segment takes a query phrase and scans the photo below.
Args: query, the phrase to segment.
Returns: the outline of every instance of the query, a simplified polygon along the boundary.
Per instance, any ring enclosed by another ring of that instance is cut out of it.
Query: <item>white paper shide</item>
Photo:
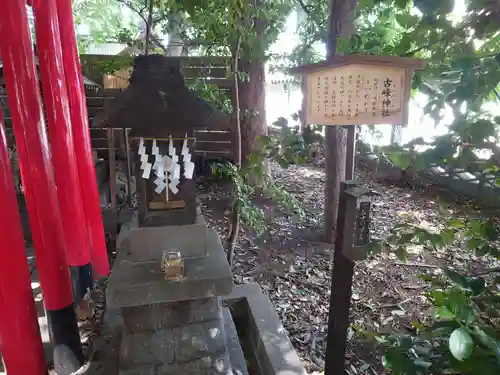
[[[161,155],[156,139],[152,140],[151,155],[147,154],[144,138],[140,138],[138,153],[140,155],[142,178],[147,179],[151,179],[151,172],[154,171],[154,175],[155,193],[162,194],[167,187],[170,192],[175,195],[179,192],[179,187],[181,175],[181,166],[183,170],[182,172],[184,179],[192,179],[195,167],[190,150],[187,143],[187,139],[184,139],[180,155],[178,155],[172,137],[169,135],[168,146],[168,155]],[[182,167],[179,161],[181,155],[182,159]],[[168,191],[166,191],[167,196],[168,198]]]

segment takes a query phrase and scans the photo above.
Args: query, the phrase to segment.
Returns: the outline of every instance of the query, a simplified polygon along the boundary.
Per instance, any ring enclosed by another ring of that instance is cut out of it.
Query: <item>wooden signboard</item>
[[[408,123],[408,107],[410,95],[412,74],[413,70],[423,67],[423,62],[419,60],[403,58],[392,58],[372,56],[361,56],[356,55],[347,57],[341,56],[335,58],[332,62],[308,65],[292,69],[293,73],[303,74],[305,81],[306,123],[322,125],[363,125],[387,124],[404,125]]]

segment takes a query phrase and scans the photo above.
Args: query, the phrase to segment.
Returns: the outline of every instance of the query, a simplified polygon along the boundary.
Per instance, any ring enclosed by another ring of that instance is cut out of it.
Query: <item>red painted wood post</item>
[[[77,157],[78,171],[81,188],[81,194],[87,226],[89,232],[91,247],[91,256],[93,271],[98,275],[106,277],[109,273],[109,265],[99,198],[97,187],[95,167],[92,152],[88,121],[85,92],[77,46],[72,10],[71,0],[56,0],[63,57],[63,62],[69,99],[72,129],[75,149]]]
[[[56,186],[54,178],[50,152],[43,115],[42,106],[25,1],[21,0],[3,0],[0,15],[0,52],[3,61],[4,75],[21,170],[21,174],[26,200],[36,259],[36,263],[44,302],[56,350],[58,345],[70,347],[77,361],[82,363],[83,359],[74,308],[71,280],[66,258],[66,252]]]
[[[8,150],[2,112],[0,107],[0,205],[2,209],[0,217],[0,352],[2,353],[5,369],[9,375],[22,375],[26,374],[43,375],[47,373],[42,343],[27,263],[24,239],[14,185],[11,163]]]
[[[37,50],[42,81],[43,97],[47,114],[50,140],[60,209],[63,223],[64,237],[66,244],[68,265],[76,267],[88,265],[90,261],[90,250],[80,192],[80,186],[77,169],[77,161],[70,122],[70,112],[62,62],[62,56],[56,6],[55,0],[32,0],[34,13]]]

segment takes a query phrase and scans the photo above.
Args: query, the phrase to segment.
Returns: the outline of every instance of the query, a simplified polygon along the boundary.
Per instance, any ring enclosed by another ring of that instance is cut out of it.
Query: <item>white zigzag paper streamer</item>
[[[194,170],[194,164],[191,160],[191,154],[189,148],[187,144],[187,134],[186,132],[182,148],[181,153],[183,157],[184,169],[184,177],[187,179],[192,179],[193,174]]]
[[[153,182],[156,184],[155,193],[160,194],[165,190],[166,186],[166,173],[164,163],[164,159],[160,154],[156,155],[155,163],[153,167],[156,173],[157,177],[155,181]]]
[[[173,144],[173,139],[169,135],[169,150],[168,152],[170,160],[169,159],[170,163],[167,162],[168,178],[168,186],[170,190],[175,196],[179,191],[178,187],[180,176],[180,166],[178,163],[180,157],[176,154],[176,150]]]
[[[145,142],[144,143],[144,138],[140,138],[139,143],[138,153],[140,156],[141,164],[140,168],[143,172],[141,177],[145,179],[149,179],[151,174],[152,164],[148,162],[149,156],[146,151]]]

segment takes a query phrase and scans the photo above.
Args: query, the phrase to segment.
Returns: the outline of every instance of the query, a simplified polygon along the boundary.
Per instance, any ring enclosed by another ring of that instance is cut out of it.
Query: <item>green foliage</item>
[[[233,114],[233,109],[231,100],[227,93],[216,85],[208,83],[206,79],[198,78],[193,83],[188,83],[188,87],[195,91],[201,98],[213,104],[220,110],[229,115]]]
[[[189,14],[190,27],[185,28],[185,37],[204,41],[204,52],[208,54],[215,54],[231,55],[234,51],[237,41],[241,36],[241,57],[247,59],[263,60],[267,58],[266,53],[270,45],[276,41],[279,33],[283,28],[285,20],[291,9],[292,0],[277,0],[265,1],[255,0],[251,1],[235,0],[226,1],[222,0],[209,0],[207,1],[193,1],[178,3],[179,8],[185,11]]]
[[[491,375],[500,373],[500,339],[499,312],[500,305],[499,278],[490,276],[500,271],[500,269],[493,269],[481,275],[465,275],[452,269],[446,269],[438,276],[426,274],[419,276],[430,285],[430,289],[425,295],[434,308],[435,313],[432,321],[427,324],[413,322],[413,334],[372,335],[387,350],[383,358],[383,365],[395,374],[402,375],[425,374],[474,374]],[[399,258],[406,259],[408,249],[415,244],[431,249],[438,249],[452,244],[463,243],[478,256],[489,255],[500,259],[500,254],[497,241],[500,237],[498,229],[491,220],[473,220],[468,222],[456,219],[449,219],[440,231],[431,231],[414,224],[409,216],[405,221],[394,227],[388,239],[379,244],[379,248],[384,248],[395,252]]]
[[[309,161],[309,153],[312,146],[319,143],[322,143],[324,137],[318,132],[322,129],[318,127],[313,127],[303,134],[301,133],[299,125],[291,126],[286,118],[281,117],[272,124],[273,125],[268,131],[270,134],[271,141],[275,144],[275,149],[279,149],[282,157],[278,159],[278,163],[283,167],[285,167],[289,164],[303,164]]]
[[[267,58],[267,49],[276,40],[293,5],[293,0],[250,1],[236,0],[191,0],[187,1],[167,0],[159,0],[154,2],[152,31],[168,33],[175,27],[187,45],[196,46],[201,54],[231,56],[239,38],[241,37],[241,57],[262,60]],[[105,42],[118,41],[131,44],[139,33],[139,29],[146,23],[149,0],[81,0],[75,5],[74,13],[78,23],[86,25],[90,29],[93,42]],[[181,20],[171,18],[172,13],[187,15]]]
[[[494,0],[465,0],[466,15],[460,20],[454,11],[455,1],[415,0],[359,0],[353,36],[349,41],[340,41],[340,51],[347,54],[356,53],[423,58],[427,64],[425,70],[414,72],[413,89],[426,96],[427,102],[424,108],[425,116],[442,124],[446,110],[454,112],[454,119],[448,125],[449,133],[426,143],[425,150],[408,146],[399,150],[400,156],[393,150],[392,158],[407,165],[409,160],[420,166],[445,163],[452,167],[460,167],[472,172],[489,169],[500,162],[500,149],[497,145],[500,124],[497,118],[489,111],[500,99],[500,10]],[[300,26],[299,33],[302,43],[289,57],[291,61],[303,63],[313,62],[318,59],[312,51],[327,41],[329,0],[300,2],[307,16]],[[493,155],[488,159],[480,159],[477,152],[481,150],[489,150]]]
[[[103,74],[110,74],[110,75],[123,68],[132,67],[133,63],[133,58],[129,56],[106,56],[106,57],[90,55],[81,55],[80,58],[82,66],[83,71],[89,71],[92,75],[96,75],[100,76]]]
[[[139,9],[143,8],[144,1],[140,0],[81,0],[74,3],[73,12],[76,25],[86,26],[90,32],[90,38],[93,43],[116,42],[125,42],[129,41],[131,36],[139,34],[142,18],[132,11],[129,17],[124,16],[131,7]],[[78,34],[79,41],[87,36]],[[85,50],[80,50],[81,54]]]
[[[291,215],[296,215],[301,219],[306,215],[301,204],[296,197],[288,192],[280,186],[276,184],[268,174],[266,168],[267,161],[276,161],[283,167],[287,167],[289,164],[284,154],[282,154],[277,146],[270,137],[259,137],[258,142],[258,147],[248,155],[246,164],[239,169],[233,163],[213,164],[213,174],[219,177],[229,179],[233,185],[233,200],[237,201],[241,217],[244,223],[251,227],[256,231],[258,235],[262,235],[268,226],[269,222],[263,210],[255,205],[253,199],[259,195],[270,199],[277,203],[281,210]]]

